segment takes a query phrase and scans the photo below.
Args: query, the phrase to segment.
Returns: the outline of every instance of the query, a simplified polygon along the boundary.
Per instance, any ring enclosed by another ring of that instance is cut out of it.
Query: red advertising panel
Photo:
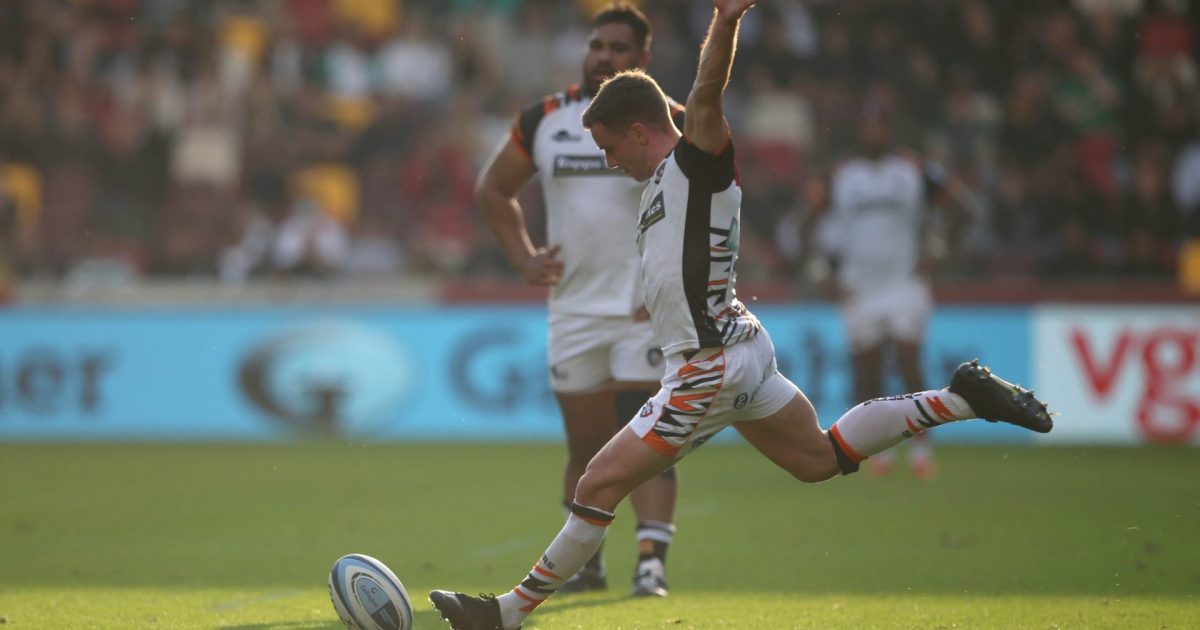
[[[1179,306],[1129,307],[1047,307],[1034,311],[1035,386],[1059,413],[1054,431],[1043,439],[1052,442],[1131,443],[1180,443],[1200,445],[1200,307]]]

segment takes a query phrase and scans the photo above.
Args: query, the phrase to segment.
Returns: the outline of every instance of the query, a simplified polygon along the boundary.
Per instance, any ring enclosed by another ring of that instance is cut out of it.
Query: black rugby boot
[[[448,621],[453,630],[503,630],[499,604],[494,595],[480,594],[479,598],[462,593],[435,590],[430,592],[429,599],[444,620]]]
[[[1032,392],[998,377],[976,360],[961,364],[954,373],[949,386],[949,391],[962,397],[971,407],[978,417],[989,421],[1010,423],[1040,433],[1049,433],[1053,427],[1053,421],[1045,403],[1037,399]]]

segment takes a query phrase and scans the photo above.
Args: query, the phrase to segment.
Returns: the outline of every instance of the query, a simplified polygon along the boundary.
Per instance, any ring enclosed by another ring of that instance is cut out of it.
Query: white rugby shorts
[[[761,419],[783,408],[800,390],[778,371],[774,347],[766,330],[762,328],[756,336],[724,348],[704,348],[693,353],[679,353],[668,356],[660,391],[647,402],[628,426],[651,448],[668,457],[682,458],[706,442],[720,431],[733,423]]]
[[[583,393],[597,391],[617,382],[658,382],[663,378],[664,363],[661,345],[656,341],[650,321],[636,321],[631,317],[593,316],[566,314],[551,315],[549,327],[548,357],[550,369],[550,384],[553,391],[564,393]]]
[[[843,305],[843,314],[849,340],[854,350],[865,350],[888,339],[913,343],[919,343],[923,338],[933,305],[929,287],[925,282],[917,278],[912,278],[867,291],[851,293]]]

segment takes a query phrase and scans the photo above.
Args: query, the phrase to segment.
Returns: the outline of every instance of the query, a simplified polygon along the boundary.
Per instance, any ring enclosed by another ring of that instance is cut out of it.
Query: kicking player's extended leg
[[[1033,393],[998,377],[977,361],[961,364],[956,370],[947,389],[932,390],[866,401],[849,410],[830,427],[828,433],[842,472],[846,474],[857,470],[861,461],[927,429],[949,422],[977,418],[1012,424],[1038,432],[1049,432],[1053,425],[1045,404],[1034,397]]]
[[[902,380],[906,391],[922,391],[926,389],[921,366],[921,341],[896,340],[894,345],[896,358]],[[914,476],[921,479],[932,479],[936,474],[936,464],[934,458],[932,443],[927,432],[922,432],[915,435],[907,446],[907,457]]]
[[[888,356],[887,349],[889,345],[886,339],[880,338],[867,344],[859,340],[855,340],[855,348],[851,355],[851,361],[854,380],[854,400],[860,401],[878,398],[884,395],[884,381],[883,376],[885,363]],[[884,477],[892,472],[895,457],[892,452],[886,451],[871,460],[869,471],[872,476]],[[873,334],[871,338],[875,340],[878,334]],[[907,391],[914,391],[910,387]]]
[[[612,420],[614,416],[614,394],[610,389],[589,392],[555,392],[563,417],[568,455],[563,478],[563,504],[569,509],[573,501],[579,480],[583,476],[588,463],[613,436],[616,430]],[[563,593],[605,589],[607,586],[602,547],[598,549],[578,573],[568,577],[569,581],[562,589]]]
[[[866,401],[849,410],[825,432],[820,431],[812,405],[800,392],[782,409],[763,419],[738,423],[733,426],[756,448],[774,462],[802,481],[814,482],[828,479],[840,470],[844,474],[855,472],[863,460],[925,430],[948,422],[976,418],[1010,423],[1039,432],[1049,432],[1053,425],[1045,404],[1035,398],[1033,394],[994,375],[977,361],[960,365],[948,388]]]
[[[650,596],[665,597],[669,594],[665,565],[667,552],[673,540],[675,529],[673,519],[677,493],[676,468],[672,466],[634,489],[629,497],[638,520],[636,532],[639,555],[633,578],[631,591],[634,596]],[[619,426],[623,426],[636,416],[646,403],[654,394],[657,386],[648,385],[635,389],[619,389],[616,394],[616,416]]]
[[[738,422],[733,425],[740,434],[763,455],[801,481],[810,482],[824,481],[837,475],[839,470],[838,462],[831,444],[818,424],[815,410],[805,395],[797,389],[796,395],[781,409],[762,419]]]

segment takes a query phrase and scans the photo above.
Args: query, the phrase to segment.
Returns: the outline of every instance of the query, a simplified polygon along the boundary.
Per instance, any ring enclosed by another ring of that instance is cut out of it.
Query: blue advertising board
[[[16,309],[0,313],[0,441],[98,440],[135,441],[237,440],[270,441],[331,434],[353,440],[412,441],[521,441],[561,439],[561,422],[546,378],[546,320],[544,307],[489,305],[468,307],[313,307],[178,309]],[[837,311],[823,305],[755,308],[772,333],[783,371],[812,398],[826,427],[852,403],[846,346]],[[1030,373],[1030,315],[1026,309],[944,308],[937,313],[931,327],[926,370],[930,386],[941,385],[962,359],[979,356],[1015,379],[1027,380]],[[959,441],[1024,441],[1026,436],[1007,427],[977,422],[938,429],[940,439]]]

